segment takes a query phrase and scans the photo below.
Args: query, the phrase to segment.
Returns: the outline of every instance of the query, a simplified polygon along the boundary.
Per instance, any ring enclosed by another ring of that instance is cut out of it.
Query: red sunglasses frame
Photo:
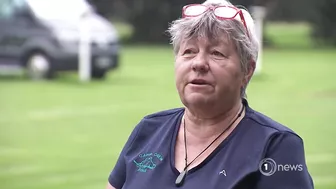
[[[236,13],[233,17],[227,18],[229,17],[223,17],[215,15],[219,20],[228,20],[233,19],[239,14],[241,20],[246,30],[247,36],[250,38],[249,32],[247,26],[244,16],[241,9],[236,8],[238,7],[230,6],[208,6],[200,4],[188,4],[190,5],[185,5],[182,10],[182,18],[185,18],[196,17],[202,14],[203,14],[210,9],[211,10],[215,12],[216,9],[218,8],[225,7],[234,9],[236,12]],[[206,8],[203,12],[197,15],[187,15],[186,16],[185,11],[188,7],[192,7],[190,6],[202,6]]]

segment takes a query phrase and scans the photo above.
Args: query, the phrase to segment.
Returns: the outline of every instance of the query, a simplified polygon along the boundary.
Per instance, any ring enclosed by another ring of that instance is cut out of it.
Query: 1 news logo
[[[283,171],[281,172],[298,171],[302,171],[303,169],[303,165],[301,164],[295,164],[297,165],[289,164],[278,164],[271,158],[266,158],[262,160],[261,161],[259,164],[259,170],[262,174],[266,176],[270,176],[274,174],[278,171],[278,172]]]

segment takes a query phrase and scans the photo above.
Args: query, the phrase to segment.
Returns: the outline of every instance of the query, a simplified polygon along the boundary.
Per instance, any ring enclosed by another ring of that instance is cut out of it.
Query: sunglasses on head
[[[195,17],[199,16],[209,10],[212,10],[215,16],[220,20],[228,20],[235,19],[238,14],[246,30],[247,36],[250,38],[248,30],[244,16],[242,10],[237,8],[238,7],[230,6],[207,6],[200,4],[191,4],[183,7],[182,12],[182,18]]]

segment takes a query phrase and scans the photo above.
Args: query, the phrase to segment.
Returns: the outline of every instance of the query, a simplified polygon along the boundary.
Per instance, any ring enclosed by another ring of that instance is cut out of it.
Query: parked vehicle
[[[5,69],[25,69],[31,78],[51,78],[59,71],[77,71],[79,67],[79,47],[81,26],[84,22],[91,29],[87,30],[91,37],[91,41],[90,45],[91,51],[91,76],[94,78],[103,78],[108,71],[117,68],[119,64],[119,50],[118,35],[113,25],[106,19],[96,13],[91,5],[84,0],[0,0],[0,70]]]

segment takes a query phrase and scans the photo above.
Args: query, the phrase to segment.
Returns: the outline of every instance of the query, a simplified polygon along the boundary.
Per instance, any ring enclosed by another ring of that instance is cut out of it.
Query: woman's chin
[[[196,93],[192,93],[185,96],[185,101],[186,101],[188,105],[195,106],[199,106],[210,105],[213,100],[212,99],[209,95],[209,94]]]

